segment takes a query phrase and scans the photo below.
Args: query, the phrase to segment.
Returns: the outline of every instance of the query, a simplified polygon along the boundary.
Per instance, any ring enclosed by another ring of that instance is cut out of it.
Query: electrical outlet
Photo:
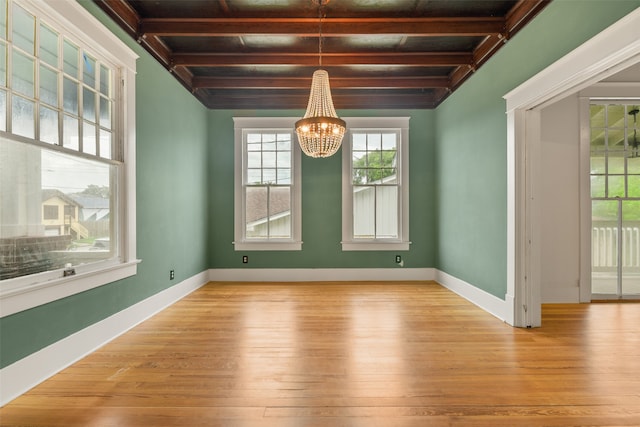
[[[401,263],[402,261],[402,259],[400,255],[396,255],[395,258],[395,262],[397,263]]]
[[[175,278],[175,270],[170,270],[169,275],[170,280],[174,280]]]
[[[242,258],[242,263],[247,264],[248,262],[248,256],[246,255],[245,254]]]

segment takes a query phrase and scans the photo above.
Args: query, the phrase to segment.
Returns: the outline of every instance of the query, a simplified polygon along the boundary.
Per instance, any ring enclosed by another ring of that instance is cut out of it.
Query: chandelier
[[[301,149],[306,155],[316,158],[328,157],[336,153],[340,147],[346,128],[346,122],[337,116],[331,96],[328,71],[319,68],[313,75],[309,100],[304,117],[295,123],[296,132]],[[319,64],[322,68],[322,7],[330,0],[314,0],[319,6]]]

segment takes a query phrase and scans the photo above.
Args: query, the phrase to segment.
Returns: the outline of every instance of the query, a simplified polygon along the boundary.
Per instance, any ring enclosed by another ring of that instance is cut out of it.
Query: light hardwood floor
[[[241,426],[280,427],[475,426],[640,426],[640,304],[544,305],[542,329],[512,328],[433,282],[296,283],[280,284],[211,283],[0,409],[0,426]]]

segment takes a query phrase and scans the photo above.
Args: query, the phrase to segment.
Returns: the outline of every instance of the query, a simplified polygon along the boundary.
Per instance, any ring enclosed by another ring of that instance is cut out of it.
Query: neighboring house
[[[264,193],[257,191],[249,191],[247,194],[246,218],[247,236],[254,238],[267,237],[290,236],[290,223],[291,219],[290,202],[290,194],[288,189],[274,187],[270,191],[270,202],[268,208],[264,202]]]
[[[42,222],[45,228],[45,236],[71,235],[75,239],[80,239],[89,237],[89,233],[87,229],[78,222],[81,205],[72,198],[56,189],[44,189],[42,192]]]
[[[108,220],[110,212],[110,200],[99,196],[80,194],[70,194],[69,197],[75,201],[80,206],[79,219],[81,221],[93,221]]]

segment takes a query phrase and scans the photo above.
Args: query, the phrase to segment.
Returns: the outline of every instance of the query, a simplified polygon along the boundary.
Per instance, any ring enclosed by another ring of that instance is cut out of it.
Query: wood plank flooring
[[[149,426],[300,427],[455,426],[640,426],[640,304],[544,305],[542,329],[512,328],[433,282],[335,283],[211,283],[0,409],[0,426]]]

